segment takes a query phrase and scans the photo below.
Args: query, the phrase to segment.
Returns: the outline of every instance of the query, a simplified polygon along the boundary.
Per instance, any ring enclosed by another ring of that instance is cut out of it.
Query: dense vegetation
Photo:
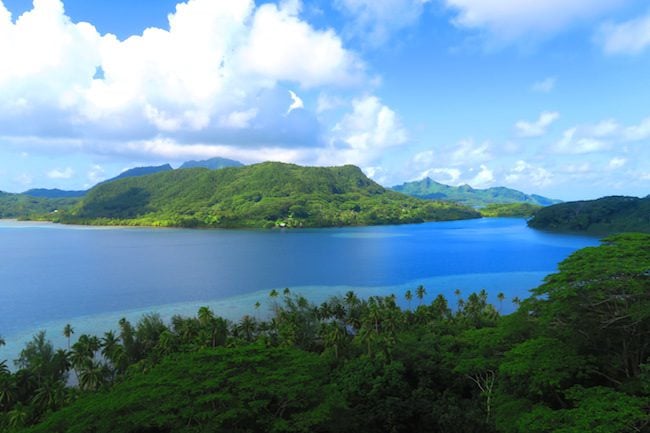
[[[486,206],[482,208],[478,209],[482,216],[487,217],[530,217],[543,207],[529,203],[516,203],[498,204],[494,203]]]
[[[419,198],[452,201],[456,202],[477,208],[481,208],[493,204],[526,203],[541,206],[547,206],[560,201],[533,194],[529,195],[513,189],[502,187],[494,187],[486,189],[475,189],[468,185],[464,185],[456,187],[445,185],[428,178],[418,181],[409,182],[390,188],[396,191]]]
[[[619,196],[612,196],[589,201],[583,201],[569,202],[555,205],[539,210],[527,224],[532,228],[556,231],[571,232],[582,232],[592,234],[609,234],[630,231],[650,233],[650,196],[642,198]]]
[[[453,203],[424,201],[387,190],[368,178],[356,166],[330,167],[302,167],[290,164],[268,162],[249,166],[223,169],[215,171],[200,168],[169,171],[146,176],[124,179],[96,186],[86,196],[74,210],[65,214],[58,214],[56,220],[62,222],[109,225],[114,224],[131,225],[201,227],[320,227],[350,225],[396,224],[428,221],[476,218],[481,215],[471,209]]]
[[[317,306],[290,292],[271,291],[271,316],[265,321],[249,315],[231,324],[203,306],[195,318],[174,317],[168,325],[154,314],[146,315],[134,326],[122,319],[117,333],[110,331],[100,337],[82,335],[67,349],[54,350],[41,333],[23,349],[14,373],[0,367],[0,430],[8,432],[320,432],[392,432],[615,433],[650,432],[650,235],[626,234],[607,238],[602,246],[576,251],[525,300],[512,299],[520,308],[506,317],[499,314],[505,296],[499,294],[499,306],[488,305],[484,291],[463,299],[459,292],[453,308],[442,295],[425,304],[426,290],[421,286],[404,294],[405,310],[399,308],[395,296],[360,299],[352,292]],[[69,373],[79,382],[77,387],[64,386]],[[75,329],[67,325],[63,331],[70,341]]]
[[[38,219],[55,212],[70,209],[77,203],[79,199],[74,197],[54,198],[38,197],[22,194],[5,193],[0,191],[0,218],[33,219]]]

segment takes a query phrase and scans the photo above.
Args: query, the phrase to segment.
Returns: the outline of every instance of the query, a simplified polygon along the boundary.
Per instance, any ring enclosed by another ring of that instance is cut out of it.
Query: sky
[[[380,184],[390,186],[427,177],[451,185],[468,184],[476,188],[504,186],[563,200],[591,199],[607,195],[650,195],[650,4],[645,0],[297,0],[266,1],[238,0],[92,0],[0,0],[0,191],[21,192],[31,188],[85,189],[128,168],[168,163],[177,168],[182,162],[219,156],[249,164],[269,160],[321,166],[356,164]]]

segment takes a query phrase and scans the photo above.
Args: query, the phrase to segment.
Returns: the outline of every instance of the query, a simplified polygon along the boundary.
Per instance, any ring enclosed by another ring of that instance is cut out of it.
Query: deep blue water
[[[135,320],[144,312],[157,311],[168,317],[175,313],[192,314],[201,305],[210,305],[217,314],[233,319],[252,312],[255,301],[264,301],[269,289],[289,287],[317,301],[353,288],[362,295],[397,293],[424,283],[430,300],[441,292],[454,302],[453,290],[460,288],[464,294],[486,288],[494,301],[498,292],[503,291],[508,299],[501,307],[505,313],[512,309],[512,296],[526,297],[528,290],[538,285],[545,275],[555,271],[558,263],[578,248],[599,244],[596,238],[544,233],[528,229],[523,219],[483,219],[475,220],[396,226],[278,231],[153,229],[141,228],[97,228],[0,221],[0,334],[8,343],[0,351],[0,359],[12,359],[27,338],[40,329],[47,329],[49,336],[62,345],[61,328],[71,322],[78,332],[102,332],[114,326],[122,315]]]

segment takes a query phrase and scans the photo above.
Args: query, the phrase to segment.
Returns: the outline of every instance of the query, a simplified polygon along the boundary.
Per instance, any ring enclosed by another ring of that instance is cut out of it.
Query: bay
[[[316,302],[353,290],[362,296],[396,294],[404,307],[403,292],[423,284],[427,290],[426,302],[442,293],[455,305],[454,291],[459,288],[464,296],[484,288],[489,292],[491,301],[505,313],[512,311],[512,297],[523,298],[549,274],[557,269],[557,264],[577,249],[598,244],[598,238],[547,233],[529,229],[523,219],[510,218],[486,219],[408,225],[296,230],[206,230],[86,227],[0,220],[0,334],[8,344],[0,349],[0,359],[14,359],[26,341],[43,328],[57,346],[64,346],[62,330],[66,323],[72,323],[76,336],[85,333],[99,334],[114,328],[122,316],[134,321],[147,312],[159,312],[166,320],[174,314],[192,315],[202,305],[208,305],[219,315],[235,321],[244,314],[265,315],[268,310],[268,291],[288,287]],[[506,301],[498,302],[496,297],[499,292],[506,294]],[[257,301],[263,303],[259,310],[253,307]]]

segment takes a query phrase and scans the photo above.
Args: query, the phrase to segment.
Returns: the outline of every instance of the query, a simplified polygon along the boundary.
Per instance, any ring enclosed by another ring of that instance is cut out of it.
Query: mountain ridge
[[[561,202],[559,200],[552,199],[535,194],[527,194],[517,190],[501,186],[484,189],[474,188],[466,184],[456,187],[447,185],[437,182],[429,177],[418,181],[406,182],[402,184],[391,187],[392,190],[416,197],[426,199],[449,200],[477,208],[486,206],[490,204],[528,203],[542,206],[546,206]]]
[[[146,176],[127,178],[96,186],[67,214],[58,216],[60,222],[91,224],[119,224],[161,226],[206,227],[321,227],[355,225],[394,224],[481,217],[474,210],[453,203],[424,201],[386,189],[367,177],[358,167],[350,165],[335,167],[307,167],[277,162],[266,162],[242,167],[227,167],[216,171],[200,168],[167,171]]]

